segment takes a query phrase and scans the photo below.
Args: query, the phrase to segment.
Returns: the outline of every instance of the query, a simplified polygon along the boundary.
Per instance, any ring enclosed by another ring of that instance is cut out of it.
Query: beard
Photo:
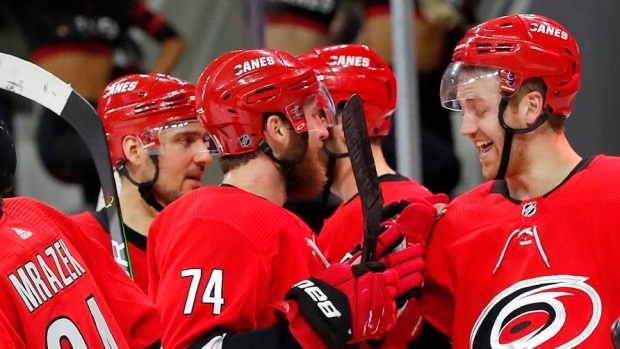
[[[326,173],[326,169],[327,157],[321,148],[308,149],[303,159],[292,167],[291,169],[285,172],[285,176],[287,184],[287,197],[295,199],[311,199],[320,195],[327,180]],[[290,151],[291,155],[286,158],[298,158],[303,153],[303,149],[308,146],[301,136],[295,138],[291,143]]]

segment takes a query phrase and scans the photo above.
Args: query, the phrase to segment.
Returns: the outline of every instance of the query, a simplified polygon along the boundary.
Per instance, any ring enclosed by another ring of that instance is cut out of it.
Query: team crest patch
[[[534,202],[530,202],[524,205],[522,209],[522,214],[523,216],[528,218],[533,216],[536,212],[537,208],[537,204],[534,200]]]
[[[239,137],[238,138],[240,145],[244,148],[249,147],[252,143],[252,141],[249,135],[245,134],[244,134]]]

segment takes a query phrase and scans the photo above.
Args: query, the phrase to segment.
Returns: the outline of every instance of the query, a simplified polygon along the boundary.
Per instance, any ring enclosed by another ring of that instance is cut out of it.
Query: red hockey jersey
[[[2,245],[0,252],[0,267],[3,276],[0,286],[1,327],[6,327],[2,336],[12,337],[13,347],[42,348],[109,348],[102,342],[115,343],[118,348],[144,348],[156,342],[160,336],[159,316],[154,306],[99,245],[87,237],[70,218],[58,211],[31,198],[4,199],[3,212],[0,222]]]
[[[508,197],[505,180],[486,183],[455,199],[435,227],[428,247],[426,278],[422,299],[423,312],[427,321],[452,339],[453,349],[480,348],[611,348],[610,329],[613,320],[620,315],[620,271],[617,254],[620,247],[620,158],[600,156],[581,163],[562,184],[544,196],[520,202]]]
[[[317,245],[331,264],[339,263],[346,253],[350,251],[363,240],[364,224],[361,201],[359,195],[355,195],[352,199],[340,205],[332,215],[326,220],[317,240]],[[426,197],[432,195],[430,191],[420,184],[414,181],[398,175],[390,175],[379,178],[385,205],[398,201],[405,198],[418,197]]]
[[[140,234],[126,225],[124,225],[124,230],[127,241],[134,282],[142,289],[145,294],[148,292],[148,275],[147,270],[146,237]],[[102,215],[105,213],[99,211],[94,213],[92,212],[84,212],[71,217],[87,235],[97,241],[113,256],[113,251],[111,246],[112,242],[111,236],[108,227],[104,227],[102,224],[108,224],[107,219],[103,221],[99,221],[95,215]]]
[[[265,199],[234,187],[204,187],[188,193],[165,208],[157,217],[151,226],[148,239],[149,295],[160,311],[164,322],[162,342],[165,349],[186,348],[204,336],[215,331],[232,333],[268,327],[276,322],[271,304],[282,299],[292,285],[322,270],[322,265],[309,246],[314,234],[306,224],[290,212]]]

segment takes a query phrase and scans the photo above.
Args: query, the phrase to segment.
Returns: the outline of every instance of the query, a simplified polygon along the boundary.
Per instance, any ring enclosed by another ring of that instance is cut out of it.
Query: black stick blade
[[[380,226],[382,217],[383,199],[380,185],[371,148],[362,101],[359,95],[355,94],[345,103],[343,114],[343,129],[358,191],[362,205],[364,220],[364,237],[362,255],[362,263],[374,260],[378,236],[380,232]]]

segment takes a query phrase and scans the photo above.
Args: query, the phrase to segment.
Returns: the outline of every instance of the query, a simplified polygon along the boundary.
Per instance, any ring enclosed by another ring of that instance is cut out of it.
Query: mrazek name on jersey
[[[133,91],[136,87],[138,83],[137,81],[122,81],[115,83],[108,87],[105,92],[103,98],[106,98],[112,95],[114,95],[122,92],[126,92]]]
[[[31,259],[15,270],[15,272],[9,274],[8,277],[27,309],[32,312],[41,306],[86,273],[86,271],[72,255],[65,243],[60,239],[39,252]]]
[[[360,56],[349,56],[339,55],[337,56],[330,56],[329,61],[329,65],[335,66],[352,67],[370,67],[370,60],[368,57]]]
[[[533,32],[541,33],[563,39],[563,40],[567,40],[568,38],[568,33],[556,27],[554,27],[550,25],[541,24],[533,22],[530,27],[530,31]]]
[[[242,64],[238,64],[234,66],[235,72],[235,76],[239,76],[250,71],[260,68],[268,66],[275,65],[275,61],[273,57],[261,57],[257,58],[243,62]]]

